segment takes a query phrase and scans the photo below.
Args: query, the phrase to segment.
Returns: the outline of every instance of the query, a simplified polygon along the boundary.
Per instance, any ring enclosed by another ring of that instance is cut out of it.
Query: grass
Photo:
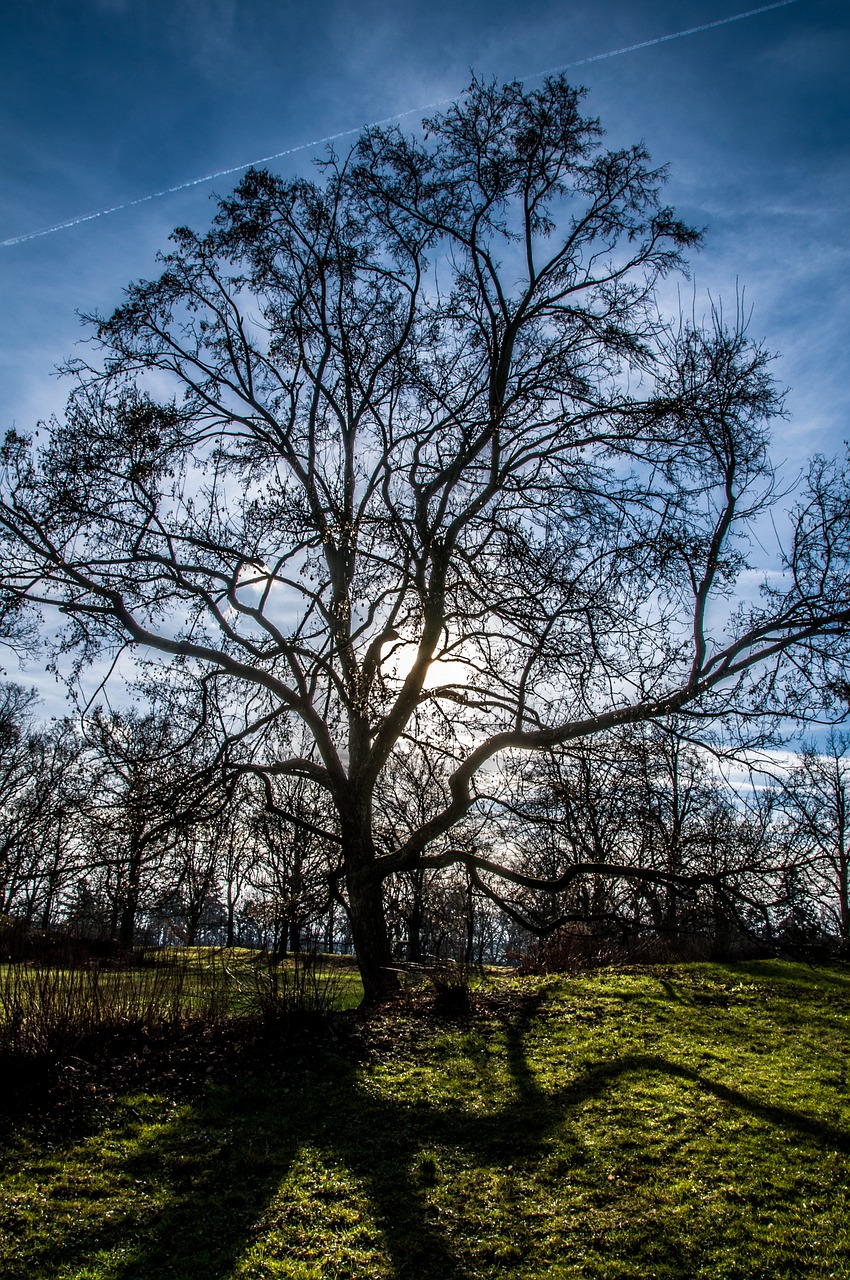
[[[731,966],[689,965],[565,978],[510,979],[477,993],[470,1019],[439,1022],[423,996],[374,1017],[360,1040],[304,1049],[310,1060],[245,1063],[186,1098],[150,1084],[101,1102],[70,1128],[32,1124],[15,1130],[0,1163],[0,1276],[59,1280],[392,1280],[527,1277],[676,1280],[771,1280],[850,1277],[850,1097],[850,975],[771,962]]]

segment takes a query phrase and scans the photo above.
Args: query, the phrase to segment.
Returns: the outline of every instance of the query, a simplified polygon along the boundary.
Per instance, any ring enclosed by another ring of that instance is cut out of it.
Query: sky
[[[269,166],[286,175],[307,174],[323,147],[301,145],[404,112],[404,125],[415,128],[421,108],[461,93],[471,75],[538,84],[534,74],[587,58],[569,77],[588,88],[587,109],[600,117],[613,146],[645,141],[655,161],[671,165],[667,196],[686,220],[707,228],[706,243],[681,291],[684,306],[704,310],[708,296],[730,300],[743,288],[753,334],[781,355],[774,372],[788,390],[788,419],[776,425],[776,452],[791,479],[814,451],[834,454],[850,434],[848,203],[850,199],[850,4],[845,0],[799,0],[732,22],[722,21],[757,6],[757,0],[467,0],[277,0],[42,0],[37,4],[6,5],[0,21],[0,238],[0,418],[0,430],[28,431],[63,405],[68,387],[53,373],[84,335],[76,312],[111,311],[131,280],[156,274],[155,257],[175,225],[206,226],[214,210],[212,196],[228,192],[240,177],[234,173],[32,238],[32,233],[290,148],[303,147]],[[609,57],[599,56],[711,22],[723,25]],[[344,150],[355,133],[334,144]]]

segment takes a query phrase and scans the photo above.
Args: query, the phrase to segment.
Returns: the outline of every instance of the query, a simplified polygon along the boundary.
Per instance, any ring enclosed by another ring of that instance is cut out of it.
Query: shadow
[[[418,1164],[423,1150],[446,1148],[470,1153],[477,1167],[501,1170],[542,1161],[550,1138],[576,1108],[636,1077],[658,1075],[685,1081],[730,1105],[802,1139],[850,1153],[850,1134],[797,1111],[759,1101],[660,1055],[628,1055],[593,1066],[560,1090],[542,1090],[527,1053],[527,1037],[547,997],[544,991],[523,1001],[516,1016],[503,1022],[511,1087],[483,1114],[457,1104],[391,1101],[370,1090],[370,1083],[349,1059],[326,1051],[311,1071],[244,1087],[217,1085],[167,1124],[143,1129],[132,1154],[122,1165],[124,1177],[135,1186],[158,1188],[166,1203],[152,1210],[149,1201],[121,1217],[81,1231],[70,1245],[31,1275],[69,1274],[101,1250],[124,1247],[124,1259],[114,1274],[116,1280],[226,1280],[254,1240],[264,1235],[263,1218],[303,1148],[308,1147],[329,1163],[343,1166],[362,1188],[397,1280],[459,1280],[467,1274],[455,1244],[456,1218],[441,1218]]]
[[[540,1088],[529,1063],[525,1042],[526,1035],[531,1025],[546,1003],[551,993],[551,989],[543,988],[538,992],[522,997],[516,1014],[505,1027],[505,1042],[507,1063],[516,1094],[525,1104],[548,1105],[548,1097]]]
[[[821,1121],[815,1120],[796,1110],[758,1101],[739,1091],[712,1080],[693,1069],[655,1055],[628,1055],[592,1069],[557,1095],[560,1106],[568,1109],[592,1097],[598,1096],[624,1078],[657,1074],[687,1081],[724,1102],[768,1122],[785,1131],[850,1154],[850,1133]]]
[[[147,1241],[115,1274],[125,1280],[218,1280],[230,1274],[257,1233],[256,1229],[304,1145],[343,1165],[363,1188],[397,1276],[455,1279],[461,1275],[438,1223],[433,1220],[423,1190],[414,1176],[415,1156],[436,1131],[426,1108],[422,1114],[401,1113],[365,1092],[351,1062],[330,1057],[313,1073],[279,1092],[258,1093],[219,1089],[140,1150],[124,1166],[133,1181],[166,1180],[170,1199],[155,1222],[147,1224]],[[127,1221],[111,1227],[112,1244],[126,1237]],[[111,1242],[99,1231],[99,1248]]]
[[[670,980],[660,975],[653,975],[655,980],[672,1002],[680,1004],[685,1004],[690,1003],[683,996],[674,986]]]
[[[739,961],[716,965],[717,969],[728,971],[731,976],[745,975],[756,980],[767,980],[787,986],[801,985],[822,991],[825,985],[850,996],[850,966],[838,967],[835,963],[825,964],[810,963],[785,959],[767,959],[763,960]]]

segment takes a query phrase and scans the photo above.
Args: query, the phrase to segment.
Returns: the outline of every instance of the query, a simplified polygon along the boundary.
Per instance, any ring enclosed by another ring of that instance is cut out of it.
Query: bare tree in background
[[[141,906],[161,895],[164,881],[163,871],[182,840],[186,845],[201,840],[200,831],[226,806],[228,798],[216,762],[216,751],[204,752],[209,745],[198,735],[187,744],[175,731],[173,716],[158,708],[142,712],[132,707],[129,711],[108,713],[99,709],[84,724],[95,767],[87,809],[97,847],[91,858],[91,865],[104,871],[112,915],[109,934],[125,951],[133,946]],[[212,876],[208,863],[215,858],[207,847],[203,870],[190,858],[166,886],[179,893],[182,878]]]
[[[318,922],[332,912],[338,846],[335,840],[326,838],[318,824],[322,821],[324,807],[315,785],[304,779],[285,777],[266,787],[262,796],[255,796],[246,817],[252,853],[247,880],[264,915],[268,934],[265,944],[275,951],[299,953],[315,944],[326,930],[317,930]]]
[[[580,114],[581,93],[557,77],[535,92],[474,82],[464,98],[410,139],[396,129],[369,129],[346,159],[329,156],[316,183],[250,171],[204,235],[180,229],[158,279],[135,284],[114,314],[94,321],[103,360],[73,364],[78,383],[64,417],[38,442],[7,436],[0,508],[6,613],[16,627],[28,608],[60,608],[79,661],[127,647],[173,660],[220,688],[233,751],[268,776],[302,778],[327,793],[366,1000],[378,1000],[395,986],[381,890],[387,876],[458,863],[491,878],[513,874],[509,859],[456,846],[453,830],[489,796],[491,762],[697,707],[704,715],[837,689],[849,618],[847,481],[841,470],[818,462],[793,513],[783,575],[754,600],[748,586],[748,531],[774,499],[766,424],[779,407],[764,351],[749,341],[741,317],[712,312],[706,328],[659,316],[658,285],[700,240],[660,199],[664,176],[641,145],[606,151],[598,122]],[[439,761],[443,781],[432,807],[383,843],[374,822],[381,777],[412,744]],[[273,721],[285,749],[266,754],[264,733]]]
[[[830,918],[845,954],[850,950],[850,737],[833,730],[823,743],[810,742],[803,752],[799,763],[781,783],[781,802],[788,824],[786,831],[791,847],[786,862],[804,872],[808,894],[813,903]]]
[[[28,925],[48,929],[64,906],[64,895],[78,874],[83,854],[82,817],[89,795],[90,774],[84,742],[71,722],[64,720],[45,725],[36,720],[36,695],[13,684],[0,685],[0,917],[13,914]]]
[[[27,832],[32,816],[34,761],[31,734],[32,729],[31,716],[36,697],[34,693],[12,683],[4,683],[0,688],[0,832],[0,915],[8,914],[18,894],[20,882],[25,875]]]

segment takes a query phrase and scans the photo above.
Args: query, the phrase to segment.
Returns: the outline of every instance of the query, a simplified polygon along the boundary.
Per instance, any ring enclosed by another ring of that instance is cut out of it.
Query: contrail
[[[363,125],[359,125],[310,141],[302,143],[254,160],[226,168],[111,206],[75,217],[43,229],[26,233],[0,241],[0,247],[10,247],[67,229],[224,177],[315,147],[320,147],[359,132],[364,128],[378,127],[447,104],[452,98],[445,98],[392,115]],[[520,77],[521,80],[533,80],[693,35],[797,3],[799,0],[775,0],[773,2],[710,22],[583,58]]]
[[[798,2],[798,0],[775,0],[775,2],[696,26],[595,55],[587,57],[525,77],[523,79],[532,79],[543,76],[555,74],[579,66],[585,65],[692,35],[726,25]]]

